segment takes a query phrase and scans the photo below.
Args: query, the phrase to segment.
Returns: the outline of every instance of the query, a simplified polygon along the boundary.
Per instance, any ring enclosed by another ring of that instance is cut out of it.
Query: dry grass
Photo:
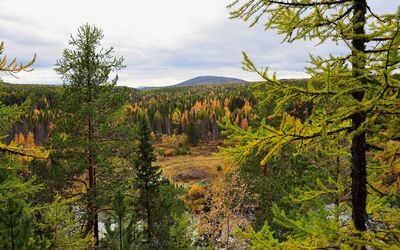
[[[189,155],[178,156],[158,157],[158,161],[157,164],[161,166],[164,175],[175,183],[189,187],[196,183],[198,183],[203,180],[206,181],[206,184],[211,184],[217,177],[223,175],[222,171],[217,171],[217,166],[224,166],[224,159],[219,156],[214,156],[211,154],[217,150],[214,144],[207,144],[192,148],[192,153]]]
[[[163,175],[168,178],[174,183],[186,187],[187,193],[184,200],[189,208],[194,211],[198,211],[204,203],[204,197],[203,193],[224,177],[224,172],[228,167],[228,166],[223,157],[213,155],[213,153],[217,151],[217,146],[222,144],[219,142],[210,142],[210,143],[199,145],[201,146],[191,148],[191,155],[159,156],[156,164],[160,165],[163,171]],[[168,147],[165,147],[165,143],[158,145],[158,148],[163,147],[169,149]]]
[[[163,157],[159,159],[158,163],[161,167],[165,176],[174,182],[180,184],[192,184],[204,180],[208,183],[213,181],[217,175],[221,174],[221,172],[217,172],[217,165],[222,166],[224,163],[224,159],[220,157],[212,156],[200,156],[186,155],[184,156]]]

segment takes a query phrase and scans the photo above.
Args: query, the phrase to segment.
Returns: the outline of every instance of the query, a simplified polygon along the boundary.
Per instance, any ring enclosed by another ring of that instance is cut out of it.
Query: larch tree
[[[400,82],[396,74],[400,65],[399,49],[400,41],[400,11],[389,14],[375,14],[368,0],[327,0],[323,1],[303,0],[236,0],[230,5],[232,18],[250,21],[251,26],[263,21],[266,29],[274,29],[283,36],[283,41],[291,43],[297,40],[314,40],[321,44],[327,42],[333,42],[347,49],[348,53],[344,55],[331,55],[326,58],[311,56],[312,66],[307,68],[307,72],[311,77],[306,85],[299,86],[286,81],[279,81],[275,74],[270,75],[267,68],[258,68],[244,52],[243,66],[245,70],[259,74],[263,81],[259,84],[260,94],[265,99],[279,97],[271,116],[283,118],[279,126],[273,126],[264,120],[258,128],[245,131],[229,125],[231,132],[231,140],[237,143],[235,147],[227,148],[227,152],[233,154],[238,161],[255,150],[263,157],[263,166],[287,144],[296,144],[298,152],[323,148],[324,142],[334,141],[343,146],[339,149],[344,154],[349,151],[351,160],[351,217],[354,226],[359,235],[366,231],[373,231],[373,218],[367,214],[368,185],[373,193],[377,191],[373,184],[373,179],[367,179],[378,176],[374,155],[384,152],[394,160],[398,158],[395,152],[399,147],[398,128],[393,124],[399,121],[399,101]],[[312,102],[314,106],[313,112],[303,121],[296,119],[287,119],[288,115],[283,108],[286,103],[293,103],[297,101]],[[392,161],[379,162],[381,169],[390,168]],[[337,151],[337,148],[324,147],[324,150]],[[355,243],[364,248],[366,243]]]
[[[86,195],[88,212],[87,216],[86,233],[94,233],[95,246],[99,245],[99,221],[98,217],[100,202],[99,190],[102,184],[108,184],[107,177],[112,171],[112,156],[117,154],[117,150],[123,143],[118,141],[121,137],[121,131],[117,128],[119,117],[128,99],[126,92],[115,89],[117,77],[109,84],[109,73],[120,70],[124,67],[122,57],[115,57],[113,47],[106,49],[101,47],[103,32],[100,28],[87,24],[79,27],[77,35],[70,38],[69,42],[70,48],[64,50],[62,58],[57,61],[55,69],[57,73],[61,75],[64,85],[60,95],[59,115],[56,120],[53,136],[50,140],[50,144],[53,149],[53,163],[64,166],[65,172],[64,180],[84,182],[87,190]],[[104,182],[98,183],[98,175],[103,177]],[[78,178],[84,173],[87,181]]]
[[[27,64],[17,63],[16,57],[10,60],[3,54],[5,50],[4,42],[0,42],[0,73],[10,75],[15,77],[15,74],[22,72],[27,72],[32,71],[32,66],[34,63],[36,58],[36,54]],[[0,117],[1,115],[0,124],[0,136],[4,136],[4,135],[13,123],[15,123],[26,110],[29,105],[26,101],[21,107],[16,105],[10,106],[3,105],[0,101]],[[20,155],[29,154],[29,152],[23,152],[22,150],[12,147],[10,147],[4,144],[0,143],[0,151],[3,152],[15,153]],[[2,87],[3,80],[0,77],[0,92]]]
[[[76,210],[70,205],[74,203],[74,198],[70,199],[63,199],[60,195],[56,195],[53,202],[44,206],[42,215],[40,220],[35,223],[38,229],[39,229],[47,234],[39,236],[41,243],[41,248],[59,250],[63,249],[68,250],[82,250],[87,249],[87,246],[91,239],[90,240],[89,234],[82,238],[78,221]]]
[[[32,212],[34,208],[27,199],[40,190],[40,186],[34,183],[34,178],[23,178],[22,173],[25,169],[15,158],[17,155],[22,156],[35,156],[39,158],[45,158],[46,154],[37,153],[37,152],[4,144],[0,141],[0,236],[0,247],[4,249],[23,249],[28,248],[31,243],[29,240],[32,236]],[[4,139],[12,125],[14,125],[26,111],[29,106],[29,102],[24,102],[21,106],[16,105],[10,106],[2,104],[0,100],[0,139]],[[0,43],[0,73],[13,75],[23,71],[30,71],[36,57],[34,57],[26,64],[18,64],[15,58],[10,61],[3,55],[4,51],[4,42]],[[2,81],[0,77],[0,88],[2,87]],[[3,94],[0,89],[0,97]]]

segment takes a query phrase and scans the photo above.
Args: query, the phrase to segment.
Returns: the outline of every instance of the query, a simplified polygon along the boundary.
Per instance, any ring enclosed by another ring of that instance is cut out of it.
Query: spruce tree
[[[152,164],[156,161],[156,155],[152,144],[151,133],[151,129],[147,115],[141,109],[138,113],[138,125],[139,133],[137,153],[134,161],[134,165],[136,174],[136,178],[134,186],[137,190],[138,195],[136,204],[137,218],[144,223],[143,235],[146,245],[142,246],[147,249],[167,249],[171,246],[170,243],[174,242],[171,233],[171,229],[179,222],[174,219],[181,216],[185,209],[183,202],[178,198],[182,193],[182,189],[176,187],[167,179],[163,177],[160,167]]]
[[[138,154],[134,161],[134,165],[136,172],[137,180],[135,185],[139,192],[137,204],[138,204],[140,211],[140,215],[145,223],[144,236],[145,237],[148,249],[154,249],[156,246],[157,237],[155,216],[157,212],[154,206],[156,201],[159,197],[159,188],[162,178],[160,168],[157,166],[153,166],[153,164],[156,160],[156,155],[153,148],[151,138],[151,130],[149,122],[145,113],[139,111],[138,118],[138,126],[140,135],[138,141]]]
[[[199,133],[195,123],[193,119],[191,119],[187,127],[185,132],[186,136],[186,141],[188,145],[193,146],[197,146],[199,142]]]

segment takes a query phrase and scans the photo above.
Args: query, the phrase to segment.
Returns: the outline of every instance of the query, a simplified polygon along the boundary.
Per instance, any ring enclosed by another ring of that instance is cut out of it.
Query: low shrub
[[[194,184],[190,189],[188,193],[188,198],[192,200],[194,200],[202,198],[205,196],[205,191],[204,187],[203,187],[198,184]]]

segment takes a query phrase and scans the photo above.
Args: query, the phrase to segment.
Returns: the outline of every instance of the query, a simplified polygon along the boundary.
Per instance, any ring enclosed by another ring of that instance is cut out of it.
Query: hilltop
[[[247,81],[241,79],[228,77],[216,76],[199,76],[189,80],[179,83],[173,86],[189,86],[202,85],[215,84],[234,83],[247,83]]]

